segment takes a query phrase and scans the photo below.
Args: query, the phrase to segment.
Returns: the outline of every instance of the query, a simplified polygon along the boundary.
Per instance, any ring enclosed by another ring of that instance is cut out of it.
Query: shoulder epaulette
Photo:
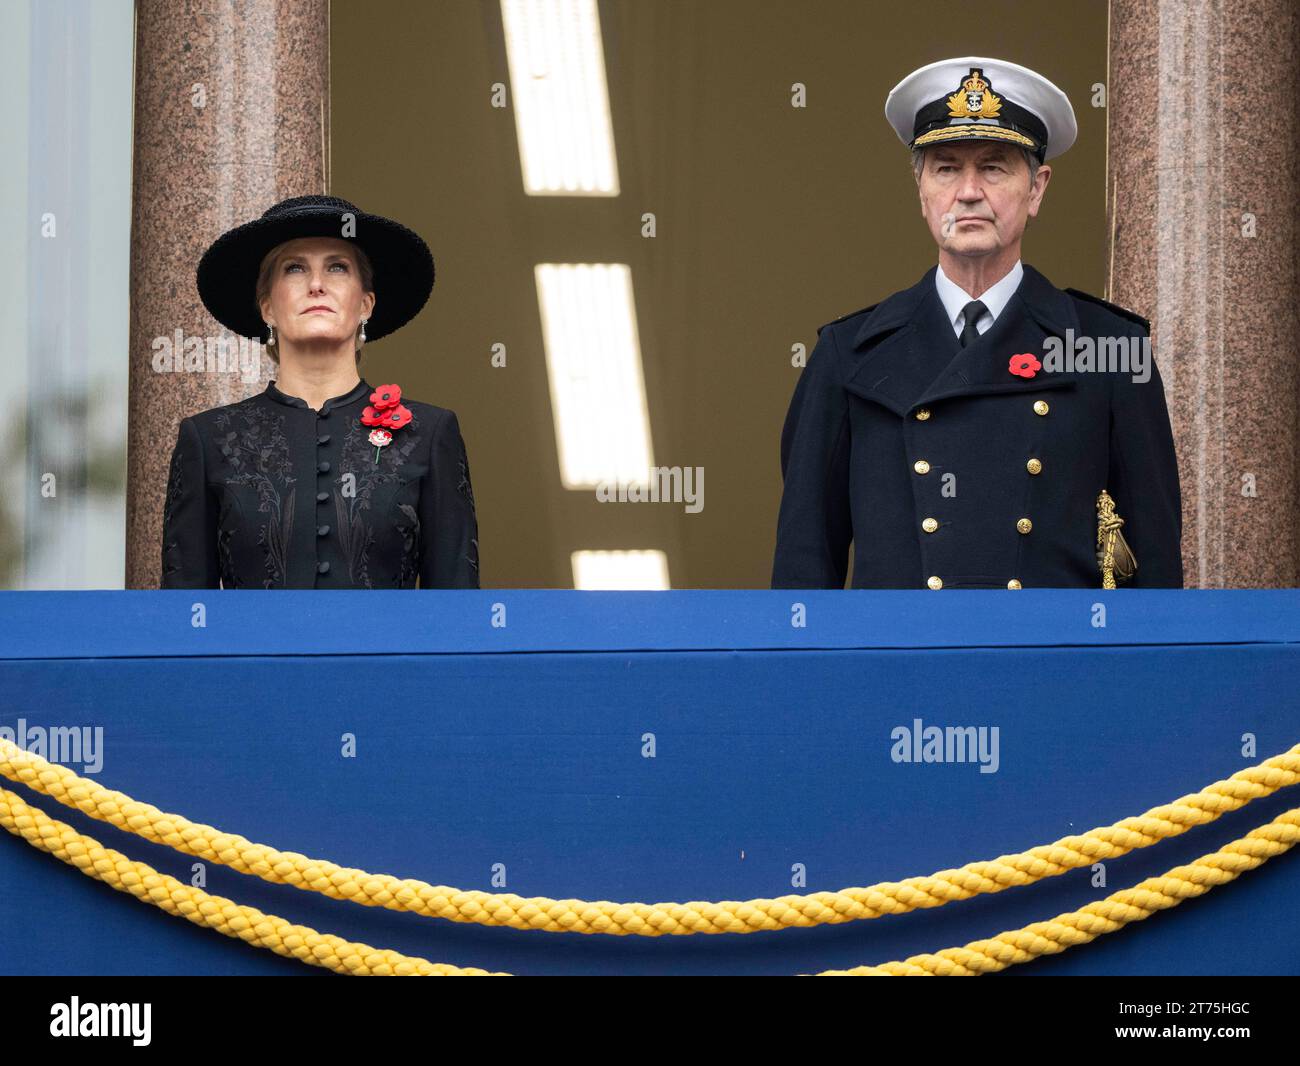
[[[870,312],[880,305],[878,302],[867,307],[848,313],[817,327],[818,336],[826,328],[862,314]]]
[[[1149,333],[1151,328],[1148,320],[1135,312],[1091,294],[1072,288],[1066,288],[1065,292],[1073,296],[1099,305],[1119,316],[1140,325]]]

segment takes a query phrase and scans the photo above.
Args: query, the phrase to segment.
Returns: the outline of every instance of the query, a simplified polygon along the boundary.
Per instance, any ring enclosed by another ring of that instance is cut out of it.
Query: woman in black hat
[[[212,315],[235,334],[262,339],[280,371],[257,396],[182,419],[172,460],[164,512],[161,585],[165,588],[414,588],[478,588],[477,526],[467,456],[454,412],[409,399],[395,383],[373,387],[358,375],[362,345],[393,332],[417,315],[427,301],[434,281],[434,263],[426,243],[410,229],[334,197],[305,196],[282,201],[259,218],[222,235],[205,253],[196,272],[199,294]]]

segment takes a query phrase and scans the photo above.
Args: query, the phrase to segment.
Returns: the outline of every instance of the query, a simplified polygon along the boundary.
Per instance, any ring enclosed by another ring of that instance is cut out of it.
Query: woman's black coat
[[[372,429],[360,420],[373,388],[363,380],[348,394],[325,401],[319,411],[277,389],[272,381],[260,395],[182,419],[172,459],[164,511],[162,588],[415,588],[479,588],[477,525],[466,450],[454,412],[404,398],[413,419],[393,433],[392,443],[378,449],[367,440]]]

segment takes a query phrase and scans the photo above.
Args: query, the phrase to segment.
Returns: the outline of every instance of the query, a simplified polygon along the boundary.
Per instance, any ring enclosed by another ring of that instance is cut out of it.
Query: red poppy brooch
[[[1026,378],[1034,377],[1043,364],[1031,353],[1024,353],[1011,356],[1009,363],[1009,372],[1014,375]]]
[[[412,419],[412,412],[401,403],[401,389],[397,384],[379,385],[370,396],[370,404],[364,408],[360,419],[363,425],[373,427],[367,439],[376,447],[375,463],[378,463],[381,449],[391,443],[394,431],[406,426]]]

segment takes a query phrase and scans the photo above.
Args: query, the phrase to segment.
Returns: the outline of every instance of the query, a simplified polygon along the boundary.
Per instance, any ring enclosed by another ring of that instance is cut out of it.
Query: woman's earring
[[[361,323],[360,340],[364,343],[366,339],[365,327],[368,320],[362,318]]]
[[[268,323],[268,337],[266,342],[266,346],[273,346],[275,343],[274,324]]]

